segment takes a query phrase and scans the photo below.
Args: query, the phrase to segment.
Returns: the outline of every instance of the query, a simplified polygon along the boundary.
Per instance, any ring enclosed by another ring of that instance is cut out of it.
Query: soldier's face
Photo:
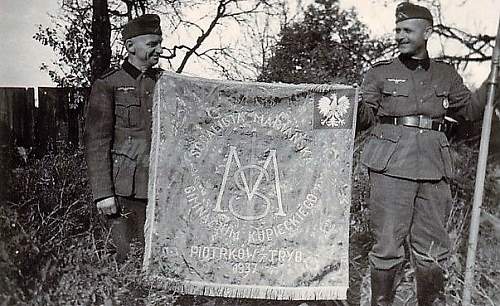
[[[155,65],[159,62],[159,57],[162,52],[162,46],[161,48],[162,39],[161,35],[153,34],[148,34],[144,35],[141,35],[130,39],[131,44],[130,48],[127,46],[129,53],[129,57],[133,57],[135,62],[139,64],[144,67],[149,68]]]
[[[395,37],[397,44],[399,50],[401,54],[412,56],[420,58],[426,55],[427,49],[427,41],[430,36],[432,29],[429,22],[425,20],[421,19],[408,19],[396,23],[395,33]]]

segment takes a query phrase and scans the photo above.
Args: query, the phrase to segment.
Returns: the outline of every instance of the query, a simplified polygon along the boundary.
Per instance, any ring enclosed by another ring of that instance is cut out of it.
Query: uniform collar
[[[128,61],[128,58],[126,58],[122,65],[122,69],[135,79],[137,79],[142,73],[142,71],[137,68]]]
[[[135,79],[137,79],[143,72],[129,62],[126,58],[122,65],[122,69]],[[148,68],[144,73],[144,75],[149,76],[147,77],[155,78],[158,72],[158,69],[152,68]]]
[[[424,68],[422,69],[428,70],[430,66],[430,59],[427,54],[424,59],[415,59],[408,56],[400,55],[398,57],[403,64],[408,68],[411,70],[415,70],[419,67]]]

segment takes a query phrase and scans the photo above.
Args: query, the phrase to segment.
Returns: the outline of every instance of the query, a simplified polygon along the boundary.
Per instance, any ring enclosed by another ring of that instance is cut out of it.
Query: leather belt
[[[380,122],[386,124],[402,125],[411,127],[415,127],[423,129],[427,129],[434,130],[442,132],[445,132],[447,127],[445,122],[441,119],[432,119],[431,117],[423,115],[413,115],[411,116],[398,116],[400,117],[386,116],[380,117]]]

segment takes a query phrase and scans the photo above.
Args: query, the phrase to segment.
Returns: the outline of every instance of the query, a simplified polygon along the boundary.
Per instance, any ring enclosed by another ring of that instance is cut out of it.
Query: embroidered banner
[[[144,267],[154,284],[186,294],[244,298],[313,300],[345,299],[348,286],[348,252],[352,157],[357,95],[356,89],[347,86],[271,84],[218,81],[164,73],[157,85],[155,98],[146,230],[146,244]]]

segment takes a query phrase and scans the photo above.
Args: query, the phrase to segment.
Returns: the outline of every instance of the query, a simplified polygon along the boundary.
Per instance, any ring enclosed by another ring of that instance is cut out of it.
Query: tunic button
[[[131,136],[128,136],[128,139],[129,141],[133,139],[132,138]]]
[[[422,99],[420,99],[420,102],[423,103],[425,101]]]
[[[421,80],[420,85],[424,85],[424,82],[422,81]]]
[[[394,91],[392,93],[395,97],[397,93],[397,91]]]

